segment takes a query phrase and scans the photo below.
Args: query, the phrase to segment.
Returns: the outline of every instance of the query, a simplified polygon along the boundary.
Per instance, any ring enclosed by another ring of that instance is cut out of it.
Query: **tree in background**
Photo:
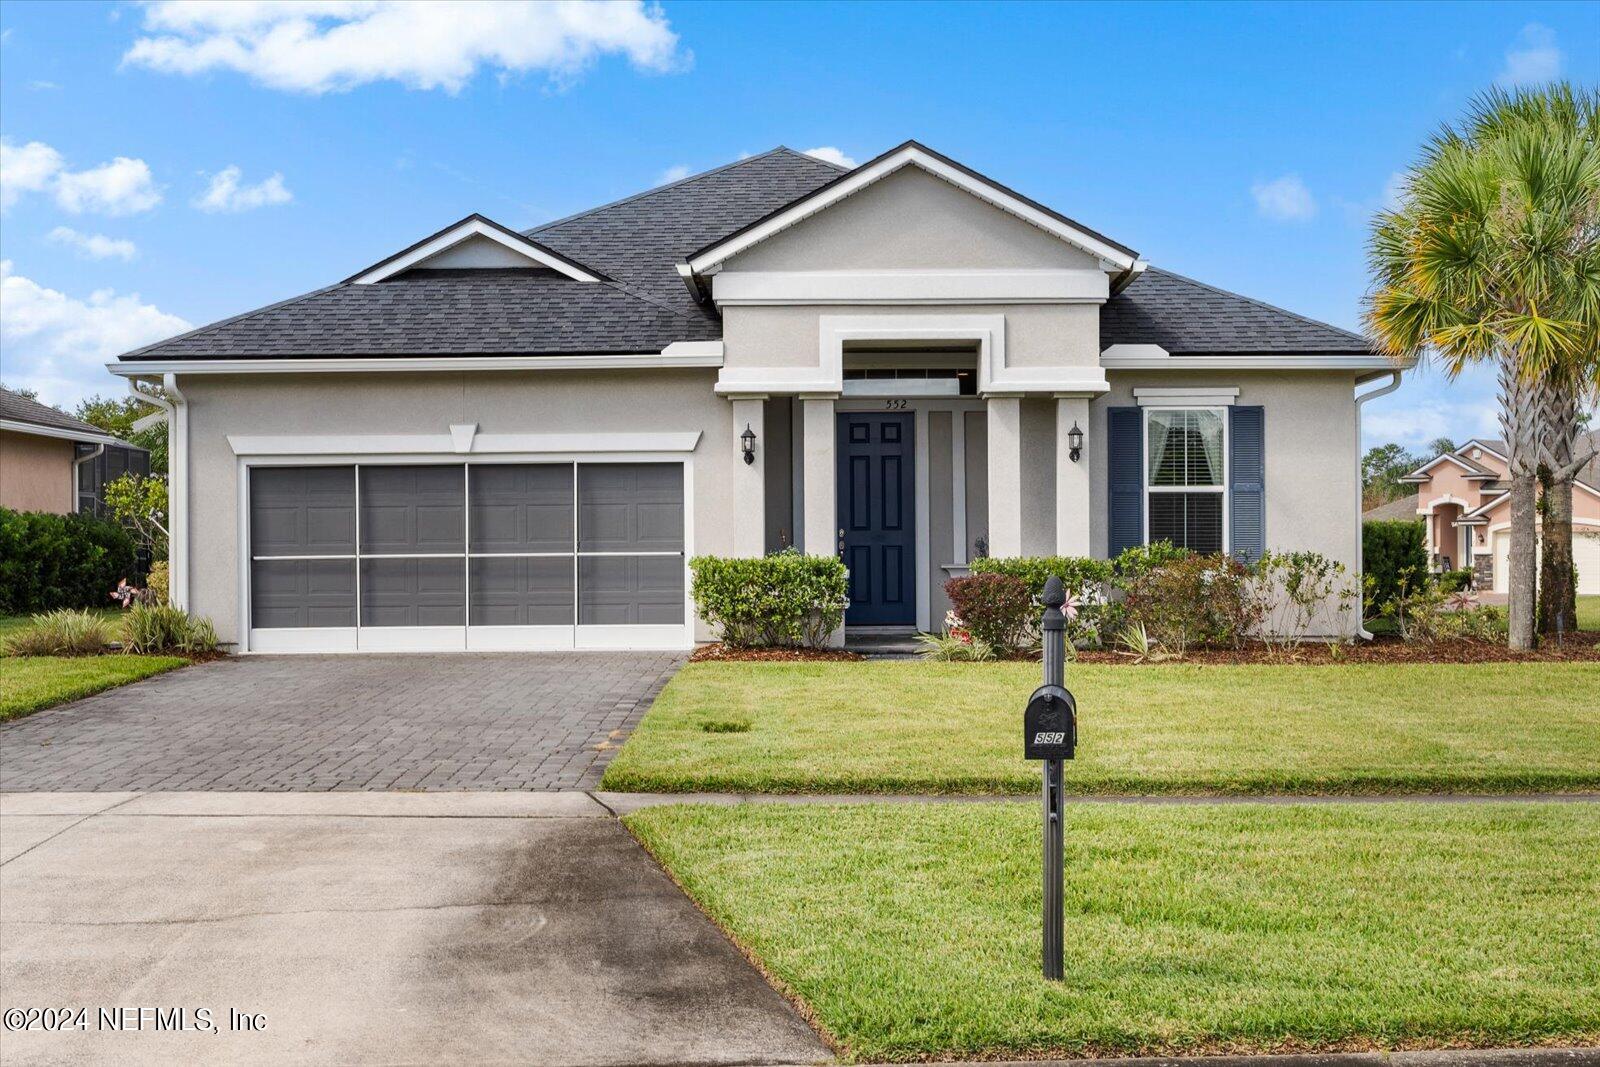
[[[1413,487],[1398,480],[1427,461],[1405,450],[1398,444],[1390,443],[1369,449],[1362,458],[1363,510],[1367,510],[1400,498],[1414,491]]]
[[[1543,547],[1540,556],[1538,628],[1543,634],[1576,630],[1576,575],[1572,552],[1572,518],[1574,479],[1595,454],[1594,442],[1584,430],[1600,390],[1600,182],[1591,171],[1586,198],[1578,197],[1571,216],[1552,218],[1547,240],[1576,262],[1574,304],[1578,343],[1546,373],[1553,386],[1542,397],[1541,416],[1544,423],[1539,452],[1540,514]],[[1575,168],[1585,156],[1592,162],[1600,152],[1600,90],[1574,88],[1564,83],[1539,91],[1491,91],[1476,102],[1466,134],[1480,140],[1514,136],[1525,130],[1540,130],[1540,140],[1529,142],[1528,148],[1550,141],[1572,151]]]
[[[1428,444],[1427,448],[1430,459],[1442,454],[1457,452],[1457,446],[1451,437],[1443,436],[1435,439]]]
[[[97,427],[116,437],[149,451],[152,474],[165,474],[168,468],[167,451],[167,429],[163,423],[140,430],[134,430],[134,422],[157,409],[132,396],[104,398],[97,396],[80,403],[75,413],[76,417]]]
[[[133,530],[155,559],[167,559],[169,535],[167,523],[168,489],[166,477],[159,475],[146,477],[135,473],[128,473],[110,482],[103,489],[104,502],[116,520]]]
[[[0,388],[25,398],[29,400],[38,401],[38,394],[36,390],[25,388],[15,388],[8,386],[2,381],[0,381]]]
[[[1567,368],[1581,365],[1583,346],[1592,343],[1600,271],[1593,240],[1600,231],[1600,153],[1591,141],[1565,133],[1561,124],[1503,110],[1503,101],[1536,97],[1535,93],[1481,96],[1461,130],[1446,128],[1426,145],[1420,159],[1406,174],[1399,206],[1376,216],[1368,250],[1373,282],[1363,316],[1376,345],[1397,358],[1436,354],[1453,378],[1468,366],[1490,362],[1498,371],[1502,427],[1509,447],[1511,516],[1509,642],[1513,648],[1530,649],[1535,641],[1538,576],[1536,545],[1537,472],[1546,452],[1547,415],[1574,381]],[[1542,91],[1555,100],[1573,93],[1568,87]],[[1521,111],[1539,112],[1538,106],[1518,104]]]

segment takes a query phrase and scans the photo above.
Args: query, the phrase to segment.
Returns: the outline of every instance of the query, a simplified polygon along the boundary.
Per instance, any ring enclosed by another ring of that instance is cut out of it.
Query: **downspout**
[[[72,512],[77,512],[81,510],[80,496],[81,490],[81,464],[94,460],[103,454],[106,446],[103,441],[95,445],[94,450],[87,454],[74,460],[71,474],[72,482]]]
[[[1367,402],[1395,391],[1401,385],[1401,370],[1392,370],[1388,384],[1356,396],[1355,503],[1356,525],[1355,552],[1358,605],[1364,605],[1364,544],[1362,516],[1363,490],[1361,472],[1362,446],[1362,408]],[[1371,641],[1375,636],[1364,627],[1364,606],[1358,606],[1358,624],[1356,635],[1362,640]]]
[[[162,386],[165,396],[145,391],[138,379],[129,378],[130,389],[142,399],[167,412],[168,461],[169,599],[172,605],[187,610],[189,600],[188,519],[188,415],[186,399],[178,388],[176,374],[168,373],[163,376]]]

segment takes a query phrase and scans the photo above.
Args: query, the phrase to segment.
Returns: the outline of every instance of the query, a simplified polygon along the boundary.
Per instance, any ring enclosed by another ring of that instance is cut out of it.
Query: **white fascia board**
[[[686,262],[687,270],[697,275],[908,166],[913,165],[1057,237],[1076,248],[1115,265],[1119,271],[1133,268],[1136,258],[1023,201],[999,188],[949,165],[914,146],[908,146],[870,166],[857,169],[822,192],[744,232],[717,244]]]
[[[1434,459],[1406,475],[1400,480],[1423,479],[1428,477],[1427,472],[1442,462],[1449,461],[1468,473],[1469,477],[1478,473],[1476,468],[1448,453],[1442,453]]]
[[[629,353],[612,355],[324,358],[281,358],[214,360],[210,359],[112,362],[105,365],[111,373],[128,378],[158,376],[166,373],[199,374],[424,372],[441,371],[572,370],[717,368],[722,365],[721,341],[715,342],[675,342],[659,353]]]
[[[1406,368],[1410,364],[1398,366],[1387,357],[1371,355],[1316,354],[1298,355],[1237,355],[1171,356],[1157,345],[1112,345],[1101,353],[1100,367],[1110,370],[1379,370],[1390,371]]]
[[[711,277],[713,301],[720,306],[814,304],[861,304],[1102,303],[1109,297],[1109,279],[1102,270],[862,270],[773,272],[725,270]]]
[[[1233,406],[1238,400],[1240,389],[1236,387],[1193,387],[1155,388],[1139,387],[1132,391],[1138,405],[1153,407],[1208,407]]]
[[[7,419],[0,419],[0,430],[69,441],[138,448],[121,439],[108,435],[49,426]]]
[[[692,453],[701,436],[701,431],[661,433],[527,434],[474,434],[467,449],[460,449],[456,433],[425,434],[275,435],[228,435],[227,440],[234,455],[254,457],[286,456],[505,455],[584,455]]]
[[[353,278],[354,284],[370,284],[378,282],[416,266],[458,244],[473,237],[482,237],[524,256],[534,263],[554,270],[574,280],[585,282],[599,282],[599,277],[570,263],[547,254],[530,241],[518,239],[479,219],[468,219],[398,257],[385,262]]]
[[[1473,438],[1456,450],[1459,452],[1463,452],[1472,447],[1477,447],[1503,461],[1509,463],[1509,457],[1503,454],[1481,439],[1477,438]]]

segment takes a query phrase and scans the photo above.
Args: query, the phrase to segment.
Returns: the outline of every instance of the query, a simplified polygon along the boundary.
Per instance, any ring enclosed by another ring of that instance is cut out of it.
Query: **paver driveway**
[[[682,660],[667,653],[563,653],[544,654],[240,657],[197,666],[90,697],[0,727],[0,791],[95,791],[547,790],[592,788],[610,757]]]

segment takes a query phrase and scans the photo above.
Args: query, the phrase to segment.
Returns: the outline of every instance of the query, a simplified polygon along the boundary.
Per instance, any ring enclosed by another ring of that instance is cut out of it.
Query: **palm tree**
[[[1569,218],[1566,236],[1575,265],[1574,317],[1585,337],[1561,368],[1553,373],[1541,401],[1543,426],[1540,445],[1541,521],[1540,587],[1538,628],[1542,633],[1569,632],[1576,628],[1576,578],[1572,553],[1572,505],[1575,477],[1596,453],[1594,440],[1583,432],[1585,411],[1594,407],[1600,388],[1600,189],[1591,189],[1589,198]],[[1525,127],[1542,127],[1553,140],[1584,143],[1592,150],[1600,150],[1600,91],[1559,83],[1542,90],[1490,91],[1476,101],[1466,126],[1471,137],[1479,141],[1503,137]]]
[[[1562,136],[1554,123],[1506,119],[1500,127],[1443,131],[1432,140],[1405,179],[1401,205],[1376,217],[1368,251],[1374,280],[1363,315],[1377,346],[1397,357],[1438,355],[1452,378],[1471,365],[1488,362],[1497,366],[1502,426],[1510,451],[1511,544],[1509,585],[1511,647],[1533,647],[1538,584],[1536,544],[1537,479],[1548,416],[1583,362],[1582,351],[1592,338],[1592,316],[1584,308],[1597,268],[1592,241],[1573,240],[1575,232],[1592,231],[1600,195],[1600,152],[1582,138]],[[1480,98],[1477,113],[1493,111],[1494,95]]]

